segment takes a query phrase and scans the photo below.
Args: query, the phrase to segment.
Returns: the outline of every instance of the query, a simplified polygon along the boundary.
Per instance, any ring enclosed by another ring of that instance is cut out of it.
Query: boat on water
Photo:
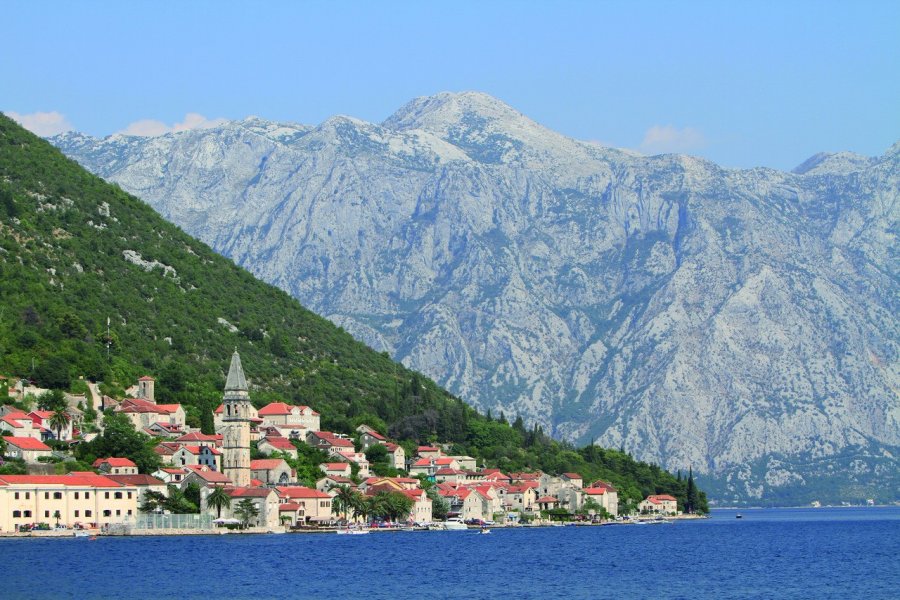
[[[743,518],[742,514],[738,513],[737,513],[735,517],[737,518],[735,519],[741,519]]]
[[[356,527],[352,528],[338,529],[336,533],[340,535],[362,535],[371,533],[369,529],[358,528]]]
[[[445,530],[451,531],[464,530],[468,530],[468,527],[463,520],[457,517],[453,517],[447,519],[443,524]]]
[[[77,530],[75,531],[74,532],[74,537],[77,538],[88,538],[92,536],[92,535],[89,531],[81,530]]]
[[[486,528],[484,528],[479,531],[479,534],[484,535],[491,534],[491,530]]]

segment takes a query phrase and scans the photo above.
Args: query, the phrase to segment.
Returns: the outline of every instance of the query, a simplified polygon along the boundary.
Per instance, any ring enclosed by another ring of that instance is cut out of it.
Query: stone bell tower
[[[238,487],[248,487],[251,481],[250,460],[250,403],[248,388],[237,349],[232,356],[224,392],[223,403],[223,473]]]

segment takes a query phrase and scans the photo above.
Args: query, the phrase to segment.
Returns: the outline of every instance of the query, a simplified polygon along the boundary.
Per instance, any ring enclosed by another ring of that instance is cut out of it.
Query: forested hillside
[[[0,374],[32,378],[45,387],[68,388],[81,377],[103,382],[106,390],[118,395],[141,374],[157,376],[157,398],[186,405],[190,419],[199,424],[199,415],[219,402],[231,351],[239,349],[257,406],[276,399],[311,405],[322,414],[323,428],[347,432],[360,421],[380,426],[398,440],[454,442],[458,451],[506,469],[540,468],[551,472],[578,471],[588,479],[601,476],[619,486],[626,498],[668,492],[683,498],[687,485],[655,466],[635,462],[623,452],[590,447],[580,450],[548,439],[539,428],[482,416],[429,380],[365,346],[328,321],[308,311],[282,291],[264,283],[167,222],[142,201],[92,175],[44,141],[0,115]]]

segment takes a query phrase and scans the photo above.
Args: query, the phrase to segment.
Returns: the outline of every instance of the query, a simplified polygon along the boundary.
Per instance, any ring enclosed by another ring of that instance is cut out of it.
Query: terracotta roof
[[[465,474],[465,471],[449,468],[441,468],[436,471],[435,475],[460,475]]]
[[[207,452],[214,455],[220,455],[223,453],[221,451],[213,447],[205,446],[193,446],[183,445],[181,448],[192,454],[198,455],[204,452]]]
[[[560,501],[556,498],[551,496],[545,496],[537,499],[538,504],[539,503],[557,503]]]
[[[233,488],[225,487],[224,489],[225,493],[232,497],[260,497],[264,498],[269,496],[272,492],[271,488],[247,487],[241,487]]]
[[[283,503],[279,505],[279,512],[285,512],[296,511],[300,509],[301,505],[297,503],[287,502],[288,503]]]
[[[647,498],[650,502],[656,502],[656,503],[665,501],[672,502],[677,502],[676,498],[670,495],[652,495]]]
[[[413,466],[418,467],[424,467],[431,466],[432,464],[431,459],[427,458],[421,458],[413,463]]]
[[[323,463],[319,466],[324,468],[328,471],[335,471],[339,470],[344,471],[348,470],[350,467],[349,463],[338,462],[340,463]]]
[[[386,438],[376,431],[372,430],[368,431],[367,431],[362,435],[368,435],[376,439],[384,441],[386,440]]]
[[[398,444],[388,442],[388,443],[384,444],[384,445],[388,450],[390,452],[394,452],[400,447]]]
[[[280,449],[289,449],[294,450],[296,449],[292,442],[286,438],[273,436],[271,437],[267,437],[260,440],[259,444],[265,442],[275,448]]]
[[[178,442],[199,441],[204,441],[213,442],[220,441],[224,438],[222,434],[205,434],[197,432],[193,432],[181,436],[174,441]]]
[[[155,381],[153,377],[145,375],[139,378],[138,381]]]
[[[585,494],[592,495],[603,495],[607,493],[607,489],[603,488],[586,488],[582,490]]]
[[[27,427],[26,423],[23,423],[24,420],[28,423],[32,423],[31,418],[27,415],[23,414],[20,416],[15,416],[10,414],[0,418],[0,419],[15,428],[23,428]]]
[[[345,484],[350,484],[353,482],[350,478],[338,475],[327,475],[322,478],[318,481],[326,480],[330,480],[336,483]]]
[[[23,450],[38,451],[51,451],[51,448],[39,440],[29,437],[3,436],[3,439],[9,444],[17,447]]]
[[[128,475],[106,475],[107,478],[124,485],[133,486],[162,486],[167,485],[162,480],[145,474],[130,474]]]
[[[430,446],[419,446],[417,449],[418,452],[440,452],[440,449],[438,447]]]
[[[568,472],[570,473],[565,473],[562,475],[569,479],[582,479],[582,476],[577,473],[576,473]]]
[[[292,487],[276,487],[275,489],[281,497],[290,498],[318,498],[329,499],[332,497],[327,494],[308,487],[298,486],[294,486]]]
[[[615,487],[612,484],[599,480],[592,483],[589,487],[594,488],[600,488],[605,489],[611,492],[617,491]]]
[[[67,475],[0,475],[0,482],[7,484],[42,485],[56,485],[77,486],[100,487],[109,487],[114,488],[123,487],[122,485],[104,476],[101,476],[91,472],[74,472]]]
[[[105,463],[112,467],[136,467],[136,464],[128,458],[120,457],[111,457],[105,458],[96,459],[91,465],[96,468]]]
[[[195,473],[205,481],[208,483],[222,483],[224,484],[231,483],[230,479],[222,473],[211,469],[204,465],[186,465],[184,468],[190,472]]]
[[[293,409],[296,408],[302,411],[305,409],[309,409],[312,415],[318,415],[318,413],[314,411],[307,406],[303,405],[292,405],[282,402],[275,402],[267,405],[259,410],[258,413],[261,416],[266,416],[287,415],[291,414]]]
[[[250,465],[251,470],[269,470],[277,468],[287,463],[282,459],[275,458],[277,459],[263,459],[251,460]]]

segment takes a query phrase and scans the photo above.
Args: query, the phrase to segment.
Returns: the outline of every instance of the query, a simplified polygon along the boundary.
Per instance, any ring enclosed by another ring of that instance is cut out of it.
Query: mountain
[[[149,138],[64,134],[51,141],[87,168],[146,200],[165,216],[266,281],[273,283],[379,350],[428,375],[478,408],[519,415],[566,439],[618,447],[671,469],[694,467],[722,503],[897,500],[900,442],[900,346],[898,342],[898,145],[876,159],[845,153],[815,156],[791,173],[768,169],[730,170],[688,155],[645,156],[570,139],[544,127],[490,96],[472,92],[415,99],[379,125],[338,115],[315,127],[248,119],[216,127]]]
[[[577,472],[587,481],[602,479],[617,486],[622,509],[633,509],[646,495],[665,493],[676,496],[682,509],[688,501],[705,511],[705,495],[684,479],[618,451],[589,446],[580,448],[548,438],[537,425],[527,430],[521,420],[510,423],[480,414],[427,379],[357,341],[330,322],[307,311],[286,293],[262,282],[163,219],[146,204],[88,172],[47,143],[0,114],[0,374],[31,377],[48,388],[87,390],[81,376],[100,382],[101,390],[121,397],[138,376],[149,373],[157,376],[156,399],[185,404],[188,424],[197,427],[220,401],[232,350],[239,349],[256,407],[278,400],[311,405],[320,413],[323,428],[350,435],[363,422],[403,443],[411,457],[420,443],[442,442],[455,453],[473,456],[480,465],[519,471],[540,469],[550,473]],[[318,472],[318,462],[308,465],[307,478]],[[88,455],[99,450],[84,444]]]

